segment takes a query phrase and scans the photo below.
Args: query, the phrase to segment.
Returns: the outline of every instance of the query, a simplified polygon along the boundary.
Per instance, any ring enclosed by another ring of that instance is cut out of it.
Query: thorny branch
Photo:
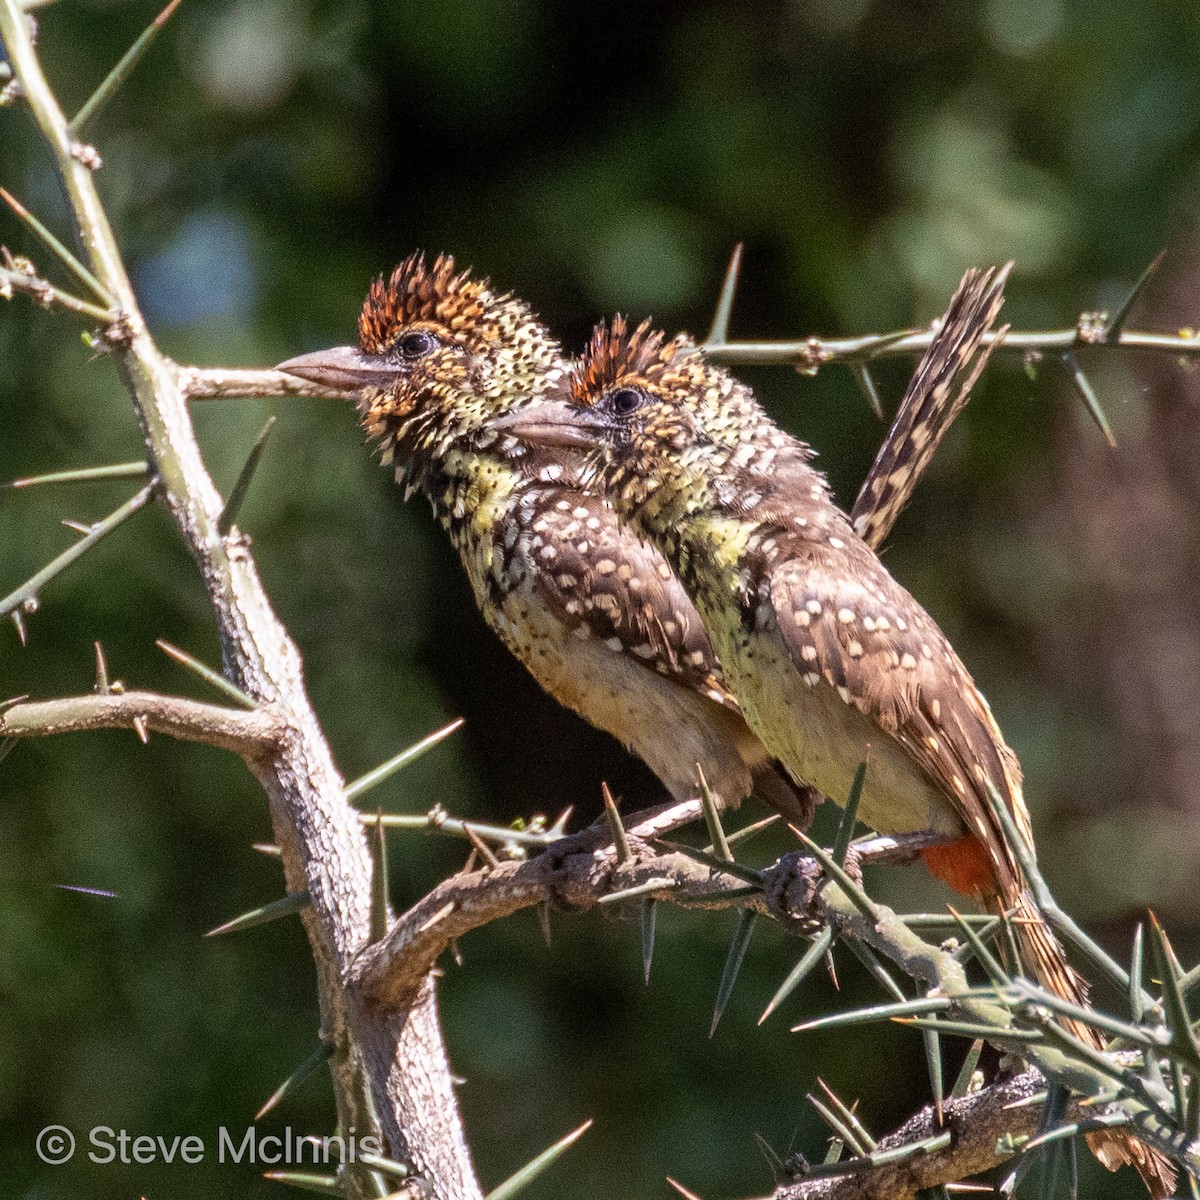
[[[54,160],[89,272],[120,313],[105,339],[141,424],[156,495],[170,513],[199,568],[218,625],[226,675],[282,725],[272,752],[250,763],[267,795],[289,893],[307,892],[312,900],[302,916],[317,966],[322,1040],[334,1047],[330,1062],[341,1130],[370,1130],[381,1124],[391,1156],[427,1178],[427,1191],[439,1200],[477,1200],[480,1194],[463,1134],[438,1019],[432,978],[424,982],[410,1009],[380,1018],[355,1010],[343,984],[350,962],[371,938],[371,861],[357,813],[347,803],[340,776],[306,695],[300,656],[272,609],[243,535],[235,528],[223,532],[218,526],[224,503],[204,465],[190,421],[177,367],[162,355],[147,328],[94,181],[99,155],[76,139],[40,65],[20,0],[0,0],[0,34],[13,78]],[[343,1188],[355,1199],[383,1194],[389,1185],[360,1163],[342,1169]]]
[[[696,907],[740,907],[771,917],[793,932],[812,932],[814,920],[870,946],[951,1003],[950,1013],[989,1030],[990,1041],[1033,1062],[1039,1069],[944,1106],[954,1137],[935,1149],[833,1179],[790,1180],[776,1191],[780,1200],[814,1196],[901,1197],[990,1167],[1006,1156],[997,1135],[1024,1136],[1037,1120],[1035,1107],[1007,1108],[1014,1098],[1029,1099],[1046,1076],[1090,1097],[1105,1096],[1113,1075],[1052,1041],[1030,1041],[1005,1004],[970,987],[958,957],[921,939],[897,914],[820,877],[813,859],[787,854],[748,885],[744,875],[650,843],[680,815],[645,820],[628,831],[628,854],[618,855],[601,827],[561,840],[530,862],[498,862],[448,879],[390,927],[381,941],[371,942],[371,868],[362,832],[304,692],[300,659],[270,607],[242,534],[222,527],[223,504],[199,456],[186,410],[187,401],[242,396],[321,396],[320,388],[279,372],[179,367],[160,353],[145,326],[91,175],[101,164],[93,148],[77,141],[41,72],[19,0],[0,0],[0,30],[16,81],[56,161],[91,271],[114,306],[108,310],[54,288],[24,261],[7,256],[0,270],[0,299],[19,292],[99,321],[141,421],[156,495],[169,509],[200,568],[221,632],[226,671],[259,705],[249,712],[139,691],[0,705],[0,739],[113,727],[159,732],[232,750],[246,760],[268,794],[291,894],[310,898],[303,915],[317,962],[324,1039],[329,1043],[340,1122],[363,1130],[380,1119],[394,1156],[422,1173],[437,1200],[473,1200],[480,1195],[460,1126],[432,991],[436,960],[448,945],[468,931],[522,908],[547,902],[581,911],[620,898],[620,893]],[[928,348],[937,331],[780,343],[730,342],[722,331],[705,345],[712,356],[729,362],[788,363],[811,375],[829,361],[862,366],[876,357],[917,354]],[[1128,304],[1115,321],[1085,312],[1072,330],[1005,334],[1004,348],[1065,358],[1079,347],[1142,349],[1184,356],[1200,352],[1200,335],[1138,333],[1121,329]],[[880,1145],[885,1152],[939,1132],[928,1110]],[[387,1185],[361,1168],[342,1177],[349,1196],[380,1194]],[[1155,1134],[1153,1102],[1122,1095],[1121,1102],[1152,1140]],[[863,861],[912,850],[890,838],[858,850]],[[1195,1170],[1191,1146],[1171,1145],[1173,1154]]]
[[[952,1135],[949,1144],[862,1171],[826,1178],[782,1180],[773,1200],[912,1200],[919,1192],[985,1172],[1005,1161],[1010,1156],[1001,1151],[1001,1144],[1033,1136],[1038,1128],[1041,1106],[1029,1102],[1046,1088],[1044,1077],[1036,1070],[1029,1070],[963,1097],[949,1099],[943,1103],[943,1123],[939,1124],[934,1106],[927,1106],[878,1143],[876,1150],[885,1154],[930,1139],[948,1128]],[[1067,1115],[1076,1120],[1084,1111],[1078,1103],[1071,1105]]]
[[[157,732],[184,740],[202,743],[236,753],[249,762],[259,763],[273,758],[286,730],[283,721],[268,708],[246,711],[140,690],[60,698],[47,701],[21,701],[0,709],[0,738],[24,738],[107,729],[130,729],[140,732]]]

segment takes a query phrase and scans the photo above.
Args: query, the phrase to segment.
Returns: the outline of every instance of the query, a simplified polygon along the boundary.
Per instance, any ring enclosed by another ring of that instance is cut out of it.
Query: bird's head
[[[510,414],[496,426],[535,447],[571,447],[590,454],[604,491],[622,517],[645,529],[705,509],[739,509],[747,493],[747,476],[765,476],[780,451],[801,446],[772,423],[745,386],[709,360],[686,334],[670,339],[645,323],[632,330],[621,317],[597,327],[585,354],[543,402]]]
[[[484,437],[493,418],[536,398],[562,375],[559,345],[524,302],[493,290],[486,279],[473,278],[468,271],[457,271],[453,257],[441,254],[430,266],[422,253],[407,257],[390,276],[373,281],[359,317],[359,345],[336,347],[290,359],[277,368],[319,384],[356,403],[366,433],[380,441],[384,453],[403,463],[416,456],[440,454],[460,440]]]

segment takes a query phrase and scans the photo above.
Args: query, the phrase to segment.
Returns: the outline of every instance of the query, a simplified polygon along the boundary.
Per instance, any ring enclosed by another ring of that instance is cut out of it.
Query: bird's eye
[[[437,338],[432,333],[417,330],[404,335],[397,342],[396,347],[402,357],[408,360],[416,360],[427,356],[434,351],[438,344]]]
[[[644,405],[646,397],[642,391],[631,388],[622,388],[612,393],[608,398],[608,406],[614,415],[622,417],[631,415]]]

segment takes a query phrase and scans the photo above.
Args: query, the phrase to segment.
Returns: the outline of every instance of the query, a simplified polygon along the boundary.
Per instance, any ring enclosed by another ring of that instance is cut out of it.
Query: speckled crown
[[[381,276],[372,282],[359,317],[360,348],[370,353],[381,353],[399,329],[421,322],[434,323],[464,340],[476,329],[490,308],[509,299],[491,292],[488,280],[473,278],[467,269],[457,273],[453,255],[439,254],[430,268],[423,252],[415,252],[401,262],[386,281]]]
[[[585,353],[571,374],[570,391],[573,402],[582,405],[594,403],[615,383],[652,385],[661,381],[695,348],[686,334],[667,340],[663,332],[653,329],[648,319],[631,331],[625,318],[617,314],[610,324],[601,321],[595,328]]]

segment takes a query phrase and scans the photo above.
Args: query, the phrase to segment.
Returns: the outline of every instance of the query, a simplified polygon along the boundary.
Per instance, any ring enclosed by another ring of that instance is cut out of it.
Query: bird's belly
[[[863,760],[869,763],[858,815],[861,822],[885,834],[932,830],[954,836],[964,829],[950,802],[890,734],[839,695],[837,690],[823,679],[810,686],[785,651],[767,634],[715,639],[728,680],[741,703],[749,723],[767,747],[797,777],[840,805],[845,805],[855,773]]]

